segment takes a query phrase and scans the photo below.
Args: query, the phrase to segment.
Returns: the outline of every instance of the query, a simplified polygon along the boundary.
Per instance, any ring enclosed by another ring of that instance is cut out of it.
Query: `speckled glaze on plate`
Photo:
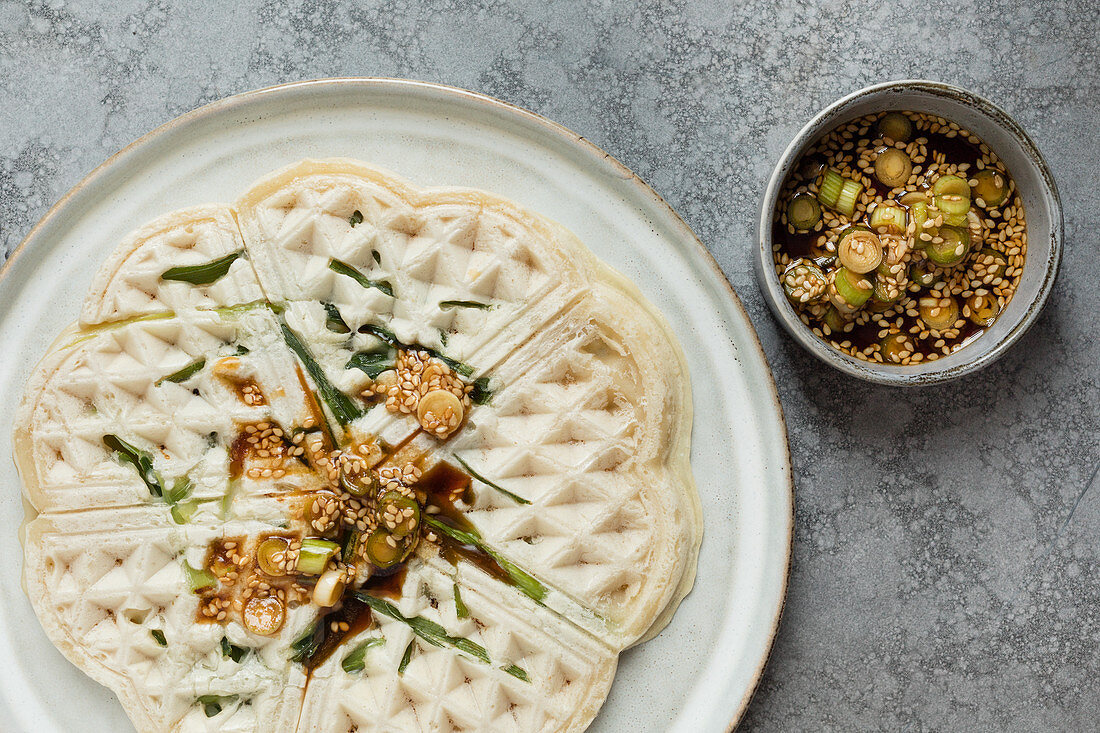
[[[11,436],[12,413],[28,375],[54,335],[76,317],[80,300],[94,272],[125,232],[166,211],[203,202],[234,200],[251,180],[302,157],[351,156],[383,166],[421,184],[471,186],[504,195],[567,226],[601,258],[633,280],[673,325],[689,361],[695,407],[692,461],[706,519],[697,583],[667,629],[651,642],[623,654],[611,693],[592,731],[720,731],[738,722],[760,677],[778,625],[787,583],[793,518],[791,473],[785,428],[770,371],[745,312],[711,256],[669,206],[621,164],[574,133],[533,114],[477,94],[420,82],[372,79],[338,79],[290,84],[232,97],[191,112],[146,135],[95,170],[49,211],[0,272],[0,434]],[[117,732],[131,728],[111,694],[68,664],[46,639],[18,583],[20,549],[16,532],[23,515],[8,439],[0,447],[0,552],[10,560],[0,565],[0,655],[7,661],[0,677],[0,712],[6,730]]]
[[[1028,329],[1040,313],[1054,284],[1062,257],[1063,219],[1058,189],[1047,164],[1032,139],[1006,112],[982,97],[954,86],[926,80],[901,80],[872,85],[835,101],[806,124],[786,149],[771,176],[761,203],[754,268],[761,291],[777,320],[798,343],[823,362],[847,374],[873,382],[898,386],[921,386],[947,381],[984,368],[1003,355]],[[980,137],[1003,161],[1024,202],[1028,242],[1023,274],[1015,295],[991,327],[953,353],[935,361],[903,366],[872,363],[842,353],[812,333],[786,298],[774,269],[772,248],[772,218],[781,187],[806,148],[832,130],[862,115],[888,110],[908,110],[938,115],[955,122]]]

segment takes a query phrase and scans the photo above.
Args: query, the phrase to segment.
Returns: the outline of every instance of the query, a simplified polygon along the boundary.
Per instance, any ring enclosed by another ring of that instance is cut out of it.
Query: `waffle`
[[[702,520],[688,460],[692,409],[684,359],[668,326],[631,284],[605,266],[565,229],[496,196],[464,189],[424,189],[354,160],[303,160],[256,183],[234,206],[208,205],[168,214],[128,236],[96,275],[77,323],[60,335],[28,383],[15,425],[15,454],[29,508],[24,533],[26,591],[51,641],[79,668],[116,692],[136,728],[143,731],[578,731],[589,726],[610,689],[619,652],[660,632],[693,583]],[[303,537],[338,539],[315,573],[308,568]],[[278,626],[262,627],[248,612],[260,599],[281,609]],[[391,568],[378,538],[401,558]],[[326,601],[324,589],[346,584],[343,594]],[[273,559],[260,550],[272,544],[287,548]],[[451,412],[423,411],[434,400]]]

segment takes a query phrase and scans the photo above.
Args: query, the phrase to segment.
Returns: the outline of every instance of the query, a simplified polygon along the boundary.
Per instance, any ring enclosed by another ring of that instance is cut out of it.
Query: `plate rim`
[[[141,135],[96,166],[59,198],[31,228],[0,267],[0,285],[9,276],[17,259],[32,247],[40,234],[82,189],[91,185],[126,158],[164,134],[260,98],[310,87],[346,86],[350,87],[408,89],[433,92],[443,97],[457,98],[490,111],[518,117],[574,148],[597,166],[609,166],[616,176],[658,207],[683,241],[690,242],[696,253],[724,286],[733,308],[744,320],[752,337],[751,344],[745,344],[762,362],[766,377],[767,395],[777,416],[782,442],[779,452],[786,462],[778,469],[785,473],[788,505],[784,566],[780,591],[763,653],[751,677],[751,683],[733,713],[726,731],[733,731],[740,723],[759,686],[773,652],[786,605],[791,576],[794,532],[794,484],[789,435],[773,372],[753,323],[729,280],[711,252],[670,204],[632,170],[594,143],[567,127],[534,112],[483,93],[435,82],[389,77],[322,77],[272,85],[230,95],[187,111]]]

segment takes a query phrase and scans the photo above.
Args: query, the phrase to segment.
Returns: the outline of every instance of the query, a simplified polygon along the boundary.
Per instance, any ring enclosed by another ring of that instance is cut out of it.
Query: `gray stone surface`
[[[751,313],[775,372],[789,427],[797,490],[795,559],[786,614],[768,671],[744,722],[745,730],[1097,730],[1100,705],[1100,487],[1088,486],[1100,459],[1096,322],[1100,305],[1097,213],[1100,209],[1100,6],[1090,0],[866,3],[826,2],[481,2],[396,0],[380,3],[143,0],[0,2],[0,254],[9,253],[50,205],[98,163],[139,135],[187,110],[236,92],[292,80],[339,75],[375,75],[426,79],[478,90],[533,109],[580,132],[634,169],[676,208],[714,253]],[[874,81],[917,76],[957,83],[1001,103],[1035,137],[1060,183],[1066,214],[1066,256],[1054,298],[1035,328],[1005,359],[983,373],[943,387],[907,392],[869,386],[823,370],[776,329],[751,278],[750,256],[757,205],[764,181],[789,138],[816,110],[842,94]]]

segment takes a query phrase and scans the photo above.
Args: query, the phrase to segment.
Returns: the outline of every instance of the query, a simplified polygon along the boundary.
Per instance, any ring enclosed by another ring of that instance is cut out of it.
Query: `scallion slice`
[[[170,268],[161,275],[161,280],[187,282],[194,285],[210,285],[225,276],[234,262],[245,253],[242,249],[221,258],[199,265]]]
[[[378,290],[391,297],[395,297],[392,286],[388,281],[382,280],[371,280],[354,267],[333,257],[329,262],[328,268],[338,274],[352,278],[364,288],[373,288]]]
[[[489,480],[475,470],[464,460],[456,454],[452,453],[452,455],[465,471],[474,478],[515,501],[520,504],[528,505],[532,503],[529,500],[525,499]]]
[[[349,224],[353,228],[364,220],[362,213],[358,210],[354,210],[348,219]]]
[[[344,368],[349,369],[355,368],[364,372],[372,379],[376,379],[381,372],[396,368],[394,358],[390,353],[376,352],[357,352],[349,359]]]
[[[167,646],[166,638],[162,630],[156,629],[150,630],[150,634],[156,642],[159,645],[163,647]]]
[[[342,660],[341,665],[344,671],[349,674],[361,671],[365,668],[365,659],[367,651],[371,648],[385,644],[385,639],[381,637],[373,637],[361,643]]]
[[[284,340],[288,346],[298,357],[318,388],[321,398],[329,408],[340,425],[345,427],[354,420],[362,416],[362,412],[348,396],[339,390],[329,381],[322,368],[316,361],[308,349],[295,333],[284,322],[280,321],[280,327]]]
[[[407,646],[404,652],[398,668],[398,674],[402,676],[411,661],[412,655],[414,649],[415,641],[410,641]]]
[[[158,379],[153,386],[159,386],[164,382],[181,383],[189,379],[203,369],[205,365],[205,359],[200,359],[177,371]]]
[[[802,231],[811,230],[821,219],[821,209],[818,200],[808,193],[800,192],[791,197],[787,207],[788,222],[796,229]]]
[[[185,560],[183,566],[184,571],[190,591],[194,592],[214,586],[217,582],[216,578],[209,570],[192,568]]]
[[[526,671],[522,668],[514,664],[512,664],[500,668],[505,672],[525,682],[530,683],[530,679]]]
[[[455,583],[453,586],[453,594],[456,611],[456,616],[459,618],[466,618],[470,615],[467,607],[461,597],[459,586]]]
[[[442,311],[454,308],[466,308],[486,310],[493,308],[493,304],[467,300],[448,300],[439,302],[439,307]]]
[[[102,441],[107,448],[113,451],[117,459],[121,462],[132,465],[153,496],[160,497],[164,494],[163,482],[153,467],[153,459],[151,454],[125,441],[113,434],[103,435]]]
[[[297,567],[299,573],[313,575],[319,575],[324,572],[325,568],[339,547],[336,543],[328,540],[316,538],[308,538],[302,540]]]
[[[350,328],[343,319],[337,307],[331,303],[325,303],[323,307],[326,313],[326,326],[329,331],[342,334],[350,333]]]
[[[489,555],[506,573],[519,590],[534,600],[541,602],[548,592],[546,587],[528,573],[488,546],[479,535],[473,532],[464,531],[444,523],[435,517],[430,515],[425,517],[424,521],[435,530],[459,542],[474,546]]]
[[[845,179],[843,184],[835,206],[835,210],[847,217],[853,217],[855,208],[864,187],[862,183],[849,179]]]
[[[845,180],[841,174],[834,169],[830,168],[825,171],[822,179],[817,196],[820,203],[829,208],[835,208],[837,203]]]

